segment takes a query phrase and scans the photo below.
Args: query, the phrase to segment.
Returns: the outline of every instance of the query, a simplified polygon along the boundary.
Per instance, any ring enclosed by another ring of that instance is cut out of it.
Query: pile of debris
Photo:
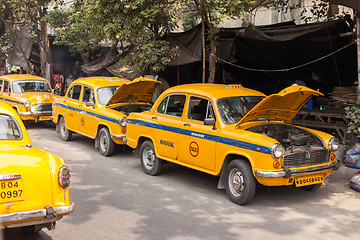
[[[340,86],[334,88],[332,93],[329,93],[332,105],[334,105],[337,107],[342,107],[354,105],[356,101],[357,91],[356,87],[354,86]]]

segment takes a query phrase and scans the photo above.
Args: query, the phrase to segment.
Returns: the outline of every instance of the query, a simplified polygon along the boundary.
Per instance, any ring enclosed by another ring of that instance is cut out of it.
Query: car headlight
[[[24,103],[24,106],[28,108],[29,107],[31,106],[31,102],[28,100],[27,99]]]
[[[126,117],[122,117],[119,121],[119,125],[123,127],[126,127],[127,119]]]
[[[70,169],[65,165],[64,165],[60,167],[58,175],[58,179],[59,185],[63,188],[65,188],[69,186],[70,184],[70,177],[71,177],[70,173]]]
[[[283,155],[284,149],[282,145],[278,143],[277,143],[275,144],[274,144],[271,150],[271,153],[273,157],[277,159],[282,157]]]
[[[31,112],[35,112],[36,110],[36,105],[32,105],[30,108],[30,110]]]
[[[339,148],[339,144],[340,144],[338,139],[336,138],[332,138],[329,142],[329,146],[330,150],[335,151]]]

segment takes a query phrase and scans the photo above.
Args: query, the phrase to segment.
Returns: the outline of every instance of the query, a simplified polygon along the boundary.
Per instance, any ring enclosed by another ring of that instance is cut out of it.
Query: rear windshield
[[[21,130],[15,119],[8,115],[2,114],[0,114],[0,140],[19,140],[22,138],[21,131]]]
[[[47,81],[37,80],[25,80],[23,81],[14,81],[13,84],[13,91],[14,93],[33,92],[51,92],[51,89],[48,82]]]
[[[217,106],[219,110],[219,114],[221,117],[222,121],[226,124],[234,124],[239,122],[246,114],[248,112],[263,99],[264,99],[264,97],[258,96],[245,96],[247,97],[240,96],[236,96],[234,97],[228,97],[222,98],[217,100]]]

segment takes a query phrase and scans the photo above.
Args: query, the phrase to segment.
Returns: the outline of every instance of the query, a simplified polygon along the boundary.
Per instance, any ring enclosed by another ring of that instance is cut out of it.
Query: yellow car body
[[[163,92],[154,104],[150,111],[139,113],[130,113],[127,120],[127,130],[126,141],[129,146],[140,151],[140,158],[145,173],[152,175],[158,175],[162,169],[163,160],[175,163],[213,175],[220,176],[219,183],[219,188],[225,188],[230,200],[238,204],[245,204],[251,201],[255,193],[256,182],[266,186],[279,186],[294,185],[305,190],[315,190],[320,186],[326,177],[339,168],[340,164],[336,160],[336,150],[339,140],[326,133],[289,124],[302,106],[313,96],[322,94],[306,87],[294,86],[285,89],[279,93],[267,96],[257,91],[245,88],[239,85],[201,84],[190,84],[173,87]]]
[[[29,231],[35,232],[44,227],[51,229],[55,226],[55,222],[59,220],[64,216],[74,211],[75,205],[69,199],[69,191],[68,186],[70,182],[70,175],[69,170],[62,159],[50,153],[32,146],[31,142],[23,123],[16,112],[7,104],[0,102],[0,229],[23,227]]]
[[[61,98],[56,99],[53,104],[53,110],[52,121],[57,124],[57,131],[62,139],[66,141],[70,140],[73,133],[77,133],[93,139],[95,139],[95,147],[99,149],[101,154],[105,156],[109,156],[113,154],[115,144],[125,145],[123,140],[125,136],[126,130],[124,123],[121,121],[132,111],[143,111],[152,107],[152,96],[156,86],[159,82],[155,80],[147,78],[138,78],[132,81],[115,77],[98,77],[88,77],[76,80],[70,85],[65,96]]]
[[[52,103],[56,95],[52,93],[51,87],[48,81],[41,77],[33,75],[27,74],[13,74],[7,75],[0,76],[0,100],[6,102],[16,110],[22,120],[43,121],[51,121],[52,109]]]

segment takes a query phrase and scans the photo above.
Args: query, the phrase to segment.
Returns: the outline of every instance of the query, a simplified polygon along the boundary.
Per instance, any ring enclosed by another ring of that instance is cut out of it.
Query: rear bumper
[[[35,210],[31,211],[21,212],[5,214],[0,215],[0,229],[9,228],[23,227],[25,226],[42,224],[50,222],[55,222],[61,219],[65,215],[69,214],[75,210],[75,205],[76,204],[72,203],[68,206],[56,207],[47,207],[43,209]]]
[[[338,162],[333,162],[331,163],[326,165],[315,167],[311,167],[299,169],[292,169],[294,170],[289,169],[285,169],[282,171],[263,171],[255,170],[255,176],[259,177],[270,178],[276,178],[280,177],[289,178],[292,176],[307,174],[313,173],[317,173],[329,170],[334,170],[334,171],[338,170],[342,163]]]

